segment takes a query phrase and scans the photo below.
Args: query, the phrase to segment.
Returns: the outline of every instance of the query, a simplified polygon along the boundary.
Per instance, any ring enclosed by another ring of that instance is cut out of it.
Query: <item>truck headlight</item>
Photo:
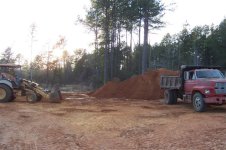
[[[204,93],[206,94],[210,94],[210,90],[209,89],[205,89]]]

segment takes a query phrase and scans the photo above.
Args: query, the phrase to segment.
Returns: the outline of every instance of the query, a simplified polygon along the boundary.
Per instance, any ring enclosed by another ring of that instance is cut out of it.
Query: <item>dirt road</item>
[[[201,113],[196,113],[189,104],[181,104],[169,106],[165,105],[159,100],[152,101],[142,100],[112,99],[98,99],[89,97],[84,94],[75,94],[63,94],[68,98],[59,104],[43,102],[32,104],[27,104],[23,98],[19,98],[11,103],[0,104],[0,149],[6,149],[27,150],[34,149],[43,150],[48,149],[52,150],[77,149],[93,149],[97,150],[104,149],[165,149],[189,149],[193,150],[208,149],[226,149],[226,106],[214,107],[210,107],[207,112]]]

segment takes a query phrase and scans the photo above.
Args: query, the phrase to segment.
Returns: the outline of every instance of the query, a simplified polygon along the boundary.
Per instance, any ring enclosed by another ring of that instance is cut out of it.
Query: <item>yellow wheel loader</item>
[[[43,98],[44,98],[50,101],[51,102],[60,102],[62,99],[61,93],[58,85],[55,85],[52,89],[51,91],[45,90],[37,83],[24,79],[22,79],[17,76],[14,77],[12,74],[16,68],[19,68],[21,71],[21,66],[20,65],[8,64],[0,64],[0,102],[8,102],[12,101],[16,98],[16,94],[17,92],[21,92],[21,96],[26,96],[27,101],[31,103],[33,103],[39,101]]]

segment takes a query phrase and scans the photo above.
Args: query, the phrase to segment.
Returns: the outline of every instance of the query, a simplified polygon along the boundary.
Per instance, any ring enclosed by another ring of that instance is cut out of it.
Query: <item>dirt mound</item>
[[[149,71],[142,75],[134,76],[124,81],[120,82],[111,81],[95,91],[95,92],[91,94],[91,96],[103,98],[121,98],[140,99],[156,99],[163,98],[163,90],[160,89],[160,76],[163,75],[178,75],[178,72],[161,68],[161,69]]]
[[[98,97],[110,98],[115,97],[115,96],[117,93],[118,88],[119,84],[119,82],[113,81],[109,81],[108,83],[98,89],[93,93],[92,92],[91,96]]]

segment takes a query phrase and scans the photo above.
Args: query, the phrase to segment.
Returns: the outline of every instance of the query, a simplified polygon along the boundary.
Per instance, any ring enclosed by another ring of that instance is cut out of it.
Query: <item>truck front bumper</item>
[[[222,97],[217,96],[215,97],[210,97],[204,98],[205,103],[210,104],[226,104],[226,97],[222,96]]]

